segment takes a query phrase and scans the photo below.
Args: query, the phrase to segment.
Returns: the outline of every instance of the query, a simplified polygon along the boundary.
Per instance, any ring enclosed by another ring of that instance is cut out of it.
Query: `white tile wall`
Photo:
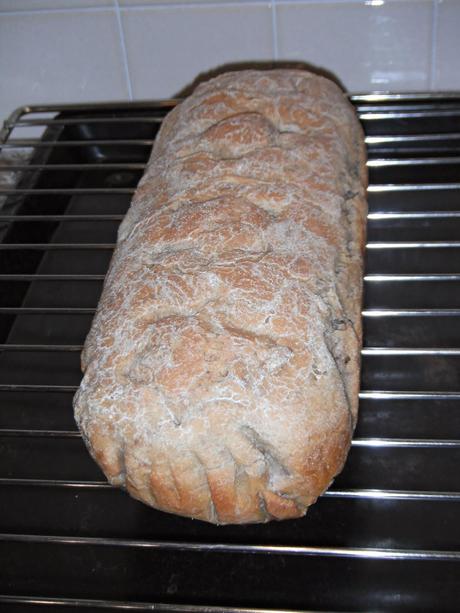
[[[377,3],[364,2],[350,3],[334,2],[284,3],[277,6],[278,40],[279,57],[285,59],[306,60],[319,67],[328,69],[338,76],[347,89],[354,91],[383,90],[428,90],[431,53],[431,30],[432,0],[418,1],[397,1]]]
[[[198,5],[209,4],[217,5],[222,4],[234,4],[238,3],[242,4],[254,2],[259,2],[267,5],[271,4],[270,0],[233,0],[229,1],[221,0],[118,0],[120,6],[129,7],[152,6],[166,6],[190,4]]]
[[[19,14],[0,13],[0,112],[3,117],[19,105],[49,101],[64,102],[92,100],[125,99],[128,94],[117,20],[114,11],[98,10],[89,12],[78,11],[66,12],[39,12]]]
[[[460,0],[441,0],[436,8],[435,21],[435,35],[436,41],[433,76],[433,88],[442,90],[449,89],[453,89],[460,90]]]
[[[170,97],[200,74],[224,63],[285,59],[306,62],[334,72],[350,91],[392,90],[399,91],[460,89],[460,0],[121,0],[0,0],[0,119],[4,118],[16,107],[23,104]]]
[[[173,95],[189,84],[202,72],[223,64],[250,60],[269,60],[273,57],[272,38],[272,18],[271,9],[266,3],[262,5],[247,3],[244,7],[219,5],[207,6],[185,6],[122,11],[122,20],[134,98],[156,98]]]
[[[92,7],[100,7],[113,6],[113,0],[0,0],[0,11],[21,11],[44,10],[75,9],[82,9]]]

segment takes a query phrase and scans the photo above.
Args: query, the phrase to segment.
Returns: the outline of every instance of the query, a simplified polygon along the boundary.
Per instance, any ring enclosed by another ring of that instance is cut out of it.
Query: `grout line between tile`
[[[34,15],[38,14],[75,13],[107,12],[113,12],[113,7],[109,5],[100,5],[102,6],[88,7],[79,7],[47,8],[43,8],[19,10],[2,10],[0,7],[0,16],[13,16]]]
[[[439,12],[439,7],[438,0],[432,0],[432,27],[431,50],[430,65],[429,84],[429,88],[432,92],[435,85],[437,57],[438,32]]]
[[[288,4],[367,4],[365,3],[376,1],[380,3],[391,2],[396,2],[413,1],[411,0],[275,0],[279,5]]]
[[[248,5],[267,4],[267,0],[215,0],[211,2],[207,0],[195,0],[191,3],[184,0],[172,0],[168,2],[163,0],[162,2],[157,2],[150,4],[139,4],[135,3],[120,6],[122,10],[141,10],[151,8],[168,8],[191,7],[212,7],[214,8],[222,6]],[[338,4],[342,3],[355,4],[362,4],[365,0],[274,0],[274,2],[296,4],[316,4],[320,3],[329,4]],[[405,1],[403,0],[388,0],[391,1]],[[268,0],[268,4],[271,4],[272,0]]]
[[[277,12],[276,6],[275,4],[275,0],[271,0],[271,6],[272,28],[272,32],[273,54],[273,59],[278,61],[279,57],[278,36]]]
[[[173,9],[204,8],[238,7],[240,8],[248,6],[251,7],[270,6],[271,0],[244,0],[223,0],[220,2],[201,2],[197,0],[193,2],[168,2],[170,3],[161,2],[145,5],[124,5],[120,7],[120,10],[124,12],[133,11],[141,11]]]
[[[173,2],[157,2],[148,5],[142,4],[134,4],[124,5],[118,8],[123,11],[130,10],[146,10],[154,8],[160,8],[211,7],[215,8],[224,6],[259,5],[267,5],[267,0],[225,0],[210,2],[203,0],[196,0],[193,2],[188,2],[177,0]],[[105,5],[90,7],[78,7],[77,5],[72,7],[52,8],[43,8],[16,10],[0,9],[0,15],[9,16],[48,13],[98,12],[96,11],[112,10],[111,5]],[[350,3],[360,4],[364,0],[274,0],[280,3],[288,2],[292,4],[308,4],[321,2],[325,4]],[[273,1],[269,0],[269,4]]]
[[[186,2],[178,0],[175,2],[156,2],[152,4],[127,4],[120,7],[118,3],[120,10],[146,10],[154,8],[164,9],[173,8],[186,8],[207,7],[216,8],[224,6],[237,6],[246,5],[250,6],[263,5],[267,5],[267,0],[227,0],[208,2],[205,0],[195,0],[195,2]],[[42,13],[91,13],[91,12],[112,10],[113,6],[101,4],[100,6],[82,6],[84,7],[73,6],[58,8],[42,8],[18,10],[0,8],[0,15],[38,15]],[[336,4],[344,3],[355,4],[362,3],[364,0],[269,0],[269,5],[276,1],[282,4],[288,2],[291,4],[309,4],[321,2],[325,4]]]
[[[128,92],[129,99],[133,101],[133,95],[132,86],[129,68],[128,57],[125,41],[124,31],[122,21],[120,9],[119,2],[118,0],[114,0],[114,7],[115,9],[118,27],[123,60],[123,64],[126,81]]]

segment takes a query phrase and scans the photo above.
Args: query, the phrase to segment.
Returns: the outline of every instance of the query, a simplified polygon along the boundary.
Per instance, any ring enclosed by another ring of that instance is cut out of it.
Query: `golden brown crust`
[[[169,114],[162,126],[146,170],[119,233],[119,240],[82,358],[85,375],[74,402],[76,419],[89,449],[113,485],[124,487],[135,497],[159,509],[217,523],[261,522],[301,516],[328,486],[345,461],[357,415],[361,337],[361,293],[366,210],[365,191],[367,181],[363,133],[351,106],[336,84],[303,70],[229,72],[204,84]]]

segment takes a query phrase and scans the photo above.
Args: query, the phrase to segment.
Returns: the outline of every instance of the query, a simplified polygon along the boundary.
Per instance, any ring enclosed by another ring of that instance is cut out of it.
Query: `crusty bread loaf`
[[[367,181],[363,133],[352,107],[338,87],[327,79],[299,70],[229,72],[199,86],[191,96],[177,106],[164,120],[144,175],[119,232],[119,238],[96,315],[81,358],[85,375],[75,399],[75,417],[90,451],[112,484],[126,488],[132,496],[158,509],[216,523],[262,522],[302,516],[344,465],[357,415],[361,338],[361,294],[366,211],[365,190]]]

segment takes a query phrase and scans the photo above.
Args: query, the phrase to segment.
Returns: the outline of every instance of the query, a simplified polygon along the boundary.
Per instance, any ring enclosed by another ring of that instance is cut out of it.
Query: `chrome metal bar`
[[[120,117],[91,117],[69,118],[52,118],[22,119],[12,124],[8,124],[13,128],[34,126],[71,125],[94,124],[146,123],[159,124],[164,120],[164,115],[156,117],[155,116],[147,117],[138,116]]]
[[[56,215],[52,214],[36,215],[4,215],[0,214],[0,221],[13,222],[37,222],[62,221],[66,222],[75,221],[79,222],[84,221],[94,222],[103,221],[121,221],[124,217],[124,215],[102,215],[97,214],[91,215],[80,215],[66,214]]]
[[[362,312],[362,316],[368,318],[399,317],[445,317],[460,316],[460,309],[399,309],[369,309]],[[48,314],[52,315],[57,314],[63,314],[67,315],[78,314],[94,314],[97,308],[63,307],[0,307],[0,314]]]
[[[409,166],[442,165],[455,165],[460,164],[460,157],[439,157],[425,158],[403,158],[395,159],[391,158],[385,159],[373,159],[367,161],[367,166],[372,168],[375,167]]]
[[[393,94],[381,92],[365,93],[354,94],[349,97],[353,103],[364,102],[377,102],[412,101],[416,102],[425,101],[429,102],[433,100],[450,99],[460,99],[460,95],[458,91],[449,91],[445,92],[406,93],[397,93]]]
[[[416,134],[416,135],[411,134],[397,135],[374,135],[365,137],[365,143],[369,145],[388,143],[415,142],[447,141],[460,140],[460,133],[445,132],[445,133]]]
[[[65,307],[0,307],[0,314],[34,315],[36,314],[40,315],[44,314],[49,315],[94,315],[96,308]]]
[[[460,274],[454,274],[434,273],[432,274],[372,274],[364,276],[364,281],[367,282],[439,282],[456,282],[460,281]]]
[[[56,141],[47,141],[36,139],[14,139],[5,143],[2,146],[6,148],[26,148],[31,147],[35,148],[66,147],[81,147],[104,146],[113,146],[117,147],[122,146],[151,146],[155,143],[154,139],[122,139],[118,140],[112,139],[94,139],[78,140]]]
[[[76,111],[85,111],[89,112],[96,111],[117,111],[121,112],[125,109],[129,111],[134,109],[141,110],[157,110],[157,108],[164,108],[173,107],[182,100],[178,98],[173,98],[169,99],[162,99],[147,101],[136,101],[106,102],[66,104],[36,104],[23,106],[18,109],[21,115],[37,113]]]
[[[91,250],[96,249],[111,250],[115,248],[116,243],[0,243],[0,250]],[[460,241],[452,241],[448,242],[440,241],[434,242],[371,242],[366,245],[367,249],[381,250],[386,249],[445,248],[460,248]]]
[[[362,311],[362,317],[372,318],[395,317],[456,317],[460,316],[460,309],[382,309],[369,309]]]
[[[374,347],[366,347],[361,350],[362,356],[389,355],[432,355],[455,356],[460,356],[460,348],[396,348]],[[74,352],[82,350],[83,345],[71,345],[59,344],[55,345],[47,344],[0,344],[0,351],[51,351]]]
[[[390,348],[384,347],[366,347],[362,349],[361,354],[365,356],[388,355],[386,356],[409,355],[421,355],[460,356],[460,348],[408,348],[394,347]]]
[[[449,183],[428,183],[406,184],[375,184],[369,185],[367,189],[368,193],[388,192],[423,191],[460,190],[460,182],[451,182]]]
[[[460,392],[445,392],[425,391],[421,392],[405,391],[384,391],[364,390],[359,393],[360,400],[372,399],[375,400],[453,400],[460,400]],[[65,392],[73,393],[77,391],[78,385],[51,385],[35,384],[0,384],[0,391],[27,392]]]
[[[115,248],[115,243],[0,243],[0,250],[6,251],[9,250],[46,250],[44,251],[53,250],[111,250]]]
[[[0,541],[7,542],[18,542],[34,544],[110,546],[164,550],[189,551],[200,551],[228,553],[277,554],[286,555],[319,556],[357,558],[372,560],[441,560],[460,561],[460,551],[438,550],[425,550],[378,548],[279,545],[255,545],[251,544],[182,542],[156,540],[121,538],[76,536],[68,536],[1,533]]]
[[[37,113],[74,111],[93,112],[113,111],[117,112],[137,110],[156,110],[160,108],[165,109],[177,105],[183,98],[171,98],[146,101],[130,101],[63,104],[39,104],[25,105],[15,110],[11,115],[23,115]],[[392,94],[384,92],[361,93],[350,95],[350,100],[354,103],[384,103],[411,102],[415,104],[436,102],[439,107],[439,100],[451,100],[460,101],[460,91],[448,91],[443,92],[400,93]]]
[[[61,344],[63,345],[40,344],[0,344],[0,352],[5,351],[27,351],[62,352],[77,352],[82,351],[83,345],[69,345]]]
[[[433,109],[428,109],[424,108],[404,110],[404,106],[399,110],[390,108],[376,107],[368,109],[359,107],[356,109],[361,121],[373,121],[389,119],[417,119],[427,117],[456,117],[460,116],[460,110],[457,105],[452,105],[451,107],[445,108],[434,107]],[[66,119],[42,118],[44,119],[22,119],[13,123],[5,122],[8,127],[15,128],[20,128],[32,126],[72,125],[89,124],[134,123],[162,123],[164,115],[160,117],[142,116],[120,117],[70,117]]]
[[[43,479],[32,479],[28,478],[24,479],[10,478],[0,478],[0,486],[23,486],[27,487],[31,486],[40,487],[53,487],[91,489],[111,489],[112,487],[107,481],[83,481],[65,480]]]
[[[421,500],[460,501],[460,492],[417,491],[409,490],[362,489],[337,489],[332,488],[323,493],[321,497],[336,499],[374,499]],[[45,487],[52,487],[70,489],[115,489],[107,481],[82,481],[43,479],[30,479],[0,478],[0,486]]]
[[[398,490],[376,489],[335,489],[332,487],[320,496],[324,498],[341,499],[379,499],[412,500],[418,501],[421,500],[451,501],[460,502],[460,492],[430,491]],[[16,486],[23,487],[46,487],[70,489],[105,489],[109,490],[116,489],[111,484],[106,481],[57,480],[55,479],[32,479],[0,478],[0,487]]]
[[[395,317],[427,317],[460,316],[460,309],[399,309],[369,309],[361,312],[363,317],[372,318]],[[0,307],[0,314],[67,314],[93,314],[97,308],[63,307]]]
[[[0,274],[0,281],[39,281],[43,282],[54,281],[97,281],[102,281],[105,279],[105,275],[87,274],[89,275],[81,274],[15,274]]]
[[[32,596],[0,595],[0,603],[4,602],[14,604],[37,605],[44,605],[48,607],[53,607],[57,606],[61,607],[99,609],[138,611],[159,611],[169,613],[288,613],[296,613],[292,610],[231,607],[208,605],[173,604],[154,602],[123,601],[71,598]],[[319,613],[319,611],[314,611],[310,609],[306,611],[297,610],[297,613]],[[335,613],[330,610],[329,613]]]
[[[0,168],[0,172],[45,170],[49,171],[72,170],[144,170],[147,164],[141,163],[111,163],[95,162],[93,163],[68,163],[58,164],[54,163],[46,164],[12,164]],[[425,158],[399,158],[395,159],[391,158],[373,159],[367,161],[367,167],[373,167],[407,166],[422,165],[455,165],[460,164],[460,157],[444,157]]]
[[[414,274],[410,275],[404,274],[371,274],[364,277],[365,282],[460,282],[460,273],[451,274],[437,273],[435,274]],[[0,281],[103,281],[106,275],[86,274],[74,275],[70,274],[0,274]]]
[[[398,143],[385,145],[374,149],[372,144],[368,144],[368,151],[371,156],[378,154],[383,155],[392,155],[399,156],[408,154],[413,156],[416,152],[419,155],[423,154],[424,155],[437,156],[444,153],[448,156],[454,152],[456,152],[460,143],[454,142],[448,140],[446,141],[434,142],[430,145],[416,146],[416,148],[409,143],[407,146],[402,146]]]
[[[460,502],[460,492],[417,491],[403,490],[358,489],[336,490],[332,488],[322,494],[322,497],[331,498],[371,499],[387,499],[414,501],[451,501]]]
[[[388,249],[422,249],[429,248],[427,249],[436,248],[460,248],[460,241],[434,241],[432,242],[373,242],[367,243],[366,248],[369,249],[379,250]]]
[[[412,439],[376,438],[357,438],[352,440],[352,447],[378,448],[460,448],[460,440],[454,439]]]
[[[435,111],[431,110],[407,111],[398,111],[394,112],[386,111],[381,112],[377,111],[369,112],[363,112],[359,113],[360,120],[362,121],[391,120],[401,119],[416,118],[450,117],[460,117],[460,108],[455,109],[439,109]]]
[[[17,195],[21,194],[42,195],[82,195],[117,194],[133,194],[136,188],[119,187],[121,188],[45,188],[7,188],[0,188],[0,194],[7,195]]]
[[[80,170],[92,170],[96,171],[115,170],[145,170],[146,164],[142,163],[108,163],[96,162],[94,163],[66,164],[13,164],[0,168],[0,172],[21,171],[21,172],[38,170],[55,171]]]
[[[460,309],[399,309],[369,309],[362,312],[362,316],[366,318],[403,317],[460,317]],[[63,314],[68,315],[78,314],[91,315],[95,313],[96,308],[70,307],[0,307],[0,314],[18,314],[22,315],[39,314],[59,315]]]
[[[16,429],[0,428],[0,437],[21,437],[44,438],[81,438],[80,432],[76,430],[48,430],[26,429]]]
[[[53,172],[56,170],[132,170],[144,170],[146,165],[146,164],[123,163],[117,164],[105,164],[97,162],[93,164],[10,164],[7,166],[3,166],[0,168],[0,172],[8,172],[15,171],[25,172],[39,170],[52,170]]]
[[[460,448],[460,440],[454,439],[410,439],[388,438],[379,438],[359,438],[353,439],[351,443],[353,447],[378,448],[445,448]],[[0,428],[0,437],[20,437],[43,438],[81,438],[81,433],[77,430],[58,430],[36,429],[20,429]]]
[[[442,108],[446,110],[453,109],[460,109],[460,97],[457,95],[458,100],[453,102],[444,102],[441,108],[439,103],[434,104],[427,101],[416,102],[415,100],[413,104],[392,104],[388,105],[382,104],[358,104],[355,106],[357,113],[390,112],[388,113],[399,112],[408,112],[413,111],[417,112],[423,110],[431,111]]]
[[[460,400],[460,392],[444,392],[424,391],[420,392],[410,391],[382,391],[364,390],[359,393],[360,400]]]
[[[3,123],[0,130],[0,146],[1,144],[0,151],[4,144],[10,135],[12,131],[12,127],[10,125],[11,122],[14,122],[20,118],[23,113],[23,108],[21,107],[14,110]]]
[[[32,392],[34,393],[39,392],[66,393],[74,393],[78,390],[79,386],[77,385],[55,385],[33,384],[10,384],[0,383],[0,392]]]
[[[460,211],[428,211],[424,212],[377,212],[368,214],[368,220],[372,221],[381,220],[385,221],[386,220],[400,219],[407,220],[434,219],[441,219],[460,218]]]

